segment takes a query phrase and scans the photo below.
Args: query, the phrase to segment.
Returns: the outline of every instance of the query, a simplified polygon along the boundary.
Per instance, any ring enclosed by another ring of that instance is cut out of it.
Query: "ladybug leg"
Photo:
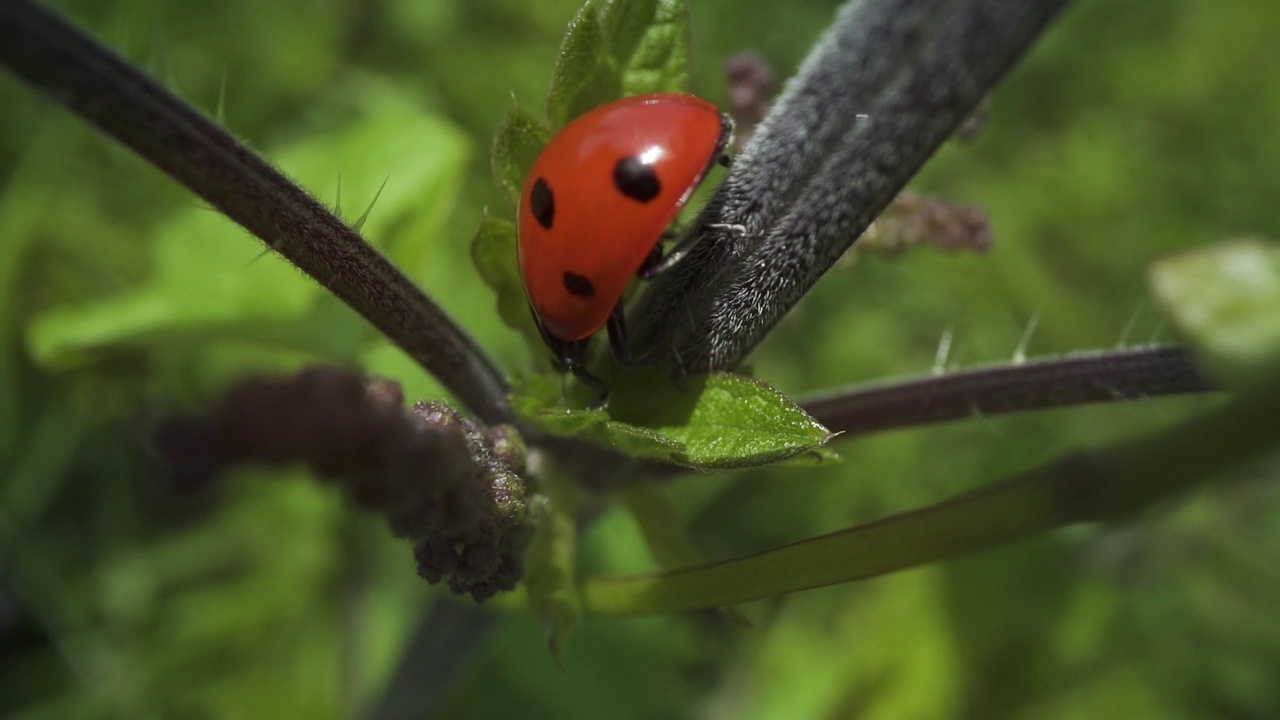
[[[656,258],[651,254],[638,272],[639,277],[644,280],[649,280],[672,267],[686,256],[693,243],[689,241],[685,241],[678,244],[663,256],[659,247]]]
[[[732,167],[733,159],[730,155],[722,153],[717,159],[717,163],[723,167],[728,168]]]
[[[636,273],[639,278],[646,280],[650,279],[657,274],[657,269],[663,265],[664,256],[661,244],[656,244],[649,254],[642,263]],[[671,239],[675,237],[675,233],[669,230],[663,233],[663,240]]]
[[[692,243],[686,242],[677,244],[669,253],[664,254],[661,243],[657,244],[642,263],[636,274],[642,280],[649,280],[671,267],[684,257]],[[678,238],[681,232],[669,228],[662,235],[661,240],[666,241]]]
[[[600,378],[589,372],[586,368],[585,356],[589,341],[583,340],[568,342],[559,339],[550,334],[538,319],[535,312],[534,317],[536,326],[542,339],[550,350],[552,363],[559,372],[568,372],[597,394],[597,398],[588,408],[599,409],[606,405],[609,395],[609,388]]]
[[[588,408],[593,410],[602,409],[607,405],[610,393],[608,387],[600,378],[589,372],[581,362],[574,362],[566,365],[567,369],[581,382],[590,388],[596,393],[597,397]]]
[[[637,368],[649,366],[655,363],[654,357],[655,353],[651,351],[637,357],[631,353],[628,342],[626,326],[622,303],[620,301],[615,307],[607,322],[606,328],[611,350],[616,363],[621,367],[630,368]]]
[[[660,246],[656,246],[654,251],[646,259],[637,272],[640,279],[648,280],[669,269],[678,263],[688,254],[690,250],[702,240],[702,235],[686,237],[663,256]],[[748,228],[739,224],[710,223],[705,225],[705,229],[723,232],[740,237],[746,237]]]
[[[625,319],[622,309],[622,305],[620,301],[614,308],[607,321],[606,328],[611,350],[616,363],[623,367],[632,368],[641,366],[642,361],[632,356],[628,345]]]
[[[586,369],[585,357],[588,341],[585,340],[567,343],[557,340],[552,347],[553,353],[553,362],[563,371],[568,372],[597,394],[596,400],[590,405],[588,409],[600,409],[607,405],[609,390],[604,381]]]
[[[682,260],[697,242],[698,238],[687,237],[664,254],[661,245],[656,246],[637,271],[637,276],[641,279],[647,281],[668,270]],[[679,232],[668,230],[663,235],[663,240],[679,237]]]

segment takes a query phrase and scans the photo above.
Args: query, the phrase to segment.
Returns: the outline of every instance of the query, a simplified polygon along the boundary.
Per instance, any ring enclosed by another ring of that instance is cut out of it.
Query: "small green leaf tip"
[[[547,116],[552,128],[558,128],[590,109],[620,97],[646,93],[684,91],[688,85],[690,46],[688,0],[593,0],[584,4],[569,26],[561,46],[547,102]]]
[[[1274,366],[1274,361],[1280,354],[1280,243],[1256,238],[1241,238],[1165,258],[1154,264],[1150,272],[1150,283],[1156,305],[1178,334],[1195,347],[1208,362],[1210,371],[1230,385],[1245,384]]]
[[[550,133],[547,127],[520,107],[512,107],[508,112],[495,137],[491,155],[492,171],[497,181],[507,193],[514,207],[516,207],[524,180],[538,156],[549,140]]]

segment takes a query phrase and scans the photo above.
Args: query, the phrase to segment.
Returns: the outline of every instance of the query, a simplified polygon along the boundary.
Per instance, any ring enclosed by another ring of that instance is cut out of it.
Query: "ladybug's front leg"
[[[552,363],[559,372],[568,372],[597,394],[597,399],[588,407],[599,410],[607,404],[609,392],[607,385],[598,377],[587,370],[585,360],[589,339],[567,342],[555,337],[546,330],[536,313],[533,313],[535,324],[542,339],[551,352]]]
[[[669,263],[664,262],[664,255],[661,243],[657,243],[653,248],[649,254],[642,263],[636,273],[639,278],[646,281],[651,279],[669,265]],[[671,231],[665,231],[662,237],[664,241],[672,239],[677,235]]]
[[[652,352],[638,357],[632,354],[629,347],[625,319],[621,300],[614,308],[607,321],[606,328],[611,350],[616,363],[620,366],[628,368],[635,368],[653,365]]]
[[[571,362],[565,362],[564,365],[573,376],[596,393],[597,397],[588,408],[593,410],[602,409],[607,405],[610,393],[607,385],[598,377],[587,370],[584,363],[579,359]],[[584,347],[586,342],[581,343]]]
[[[590,340],[581,340],[567,343],[558,340],[552,345],[553,355],[553,361],[561,371],[568,371],[581,382],[593,390],[597,396],[596,400],[590,405],[590,409],[600,409],[606,405],[609,397],[609,390],[607,385],[598,377],[587,370],[585,360],[586,350]]]
[[[656,245],[637,271],[637,276],[646,281],[666,271],[684,259],[693,247],[702,241],[702,237],[687,236],[681,240],[664,255],[661,244]],[[740,237],[746,236],[747,230],[743,225],[731,224],[712,223],[704,226],[704,229],[725,232]],[[668,230],[663,235],[663,241],[678,237],[679,233]]]

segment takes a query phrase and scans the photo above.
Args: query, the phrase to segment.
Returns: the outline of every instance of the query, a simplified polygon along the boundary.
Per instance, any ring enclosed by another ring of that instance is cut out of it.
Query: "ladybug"
[[[711,103],[687,94],[662,93],[630,97],[604,104],[573,120],[550,141],[533,165],[521,191],[517,218],[518,258],[521,277],[535,322],[560,371],[569,371],[600,394],[597,406],[607,400],[607,387],[585,368],[585,353],[590,337],[606,324],[611,348],[620,365],[635,365],[627,350],[621,296],[634,274],[646,279],[675,263],[679,250],[664,259],[660,243],[683,205],[713,165],[724,159],[723,152],[732,135],[732,122]]]

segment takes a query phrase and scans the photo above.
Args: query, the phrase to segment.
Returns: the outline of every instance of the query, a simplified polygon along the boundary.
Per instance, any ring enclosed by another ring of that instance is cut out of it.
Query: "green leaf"
[[[630,58],[638,49],[654,22],[655,14],[658,8],[659,0],[609,0],[599,12],[600,23],[608,47],[612,56],[618,59]]]
[[[1273,367],[1280,350],[1280,244],[1260,239],[1243,238],[1184,253],[1158,261],[1150,270],[1150,283],[1156,304],[1178,333],[1202,352],[1216,374],[1229,383],[1247,383],[1256,375]]]
[[[700,386],[686,423],[672,424],[671,406],[659,407],[665,394],[676,400],[678,391],[666,383],[658,383],[659,390],[642,393],[619,392],[617,414],[621,417],[634,417],[645,422],[658,422],[662,433],[684,444],[686,451],[681,463],[701,468],[758,466],[787,459],[825,444],[833,435],[786,396],[759,380],[726,373],[717,373],[693,382]]]
[[[84,362],[111,348],[161,344],[180,346],[198,343],[216,332],[223,341],[239,338],[275,347],[303,350],[329,357],[352,357],[360,348],[333,342],[333,338],[372,336],[365,321],[342,307],[325,289],[279,257],[264,252],[263,244],[214,210],[194,206],[176,214],[158,229],[151,248],[153,272],[146,283],[88,304],[57,305],[35,317],[27,326],[26,337],[32,356],[44,367],[64,367]],[[407,227],[435,232],[453,204],[468,150],[467,138],[453,126],[378,82],[353,83],[353,120],[328,133],[314,135],[270,155],[305,187],[322,189],[321,196],[333,197],[339,187],[353,209],[342,213],[349,221],[361,216],[376,195],[362,234],[376,245],[390,245],[394,259],[413,262],[426,249],[417,237],[400,242],[396,230]]]
[[[70,473],[68,466],[76,456],[76,451],[89,428],[89,419],[82,410],[67,402],[55,400],[44,407],[37,421],[25,430],[14,462],[7,468],[5,481],[0,484],[0,507],[4,508],[6,522],[22,527],[40,519],[68,480]]]
[[[612,420],[603,409],[571,409],[559,406],[560,384],[553,375],[539,375],[521,379],[513,384],[512,405],[517,414],[551,434],[588,440],[635,457],[673,463],[683,452],[683,448],[678,441],[665,437],[654,430]]]
[[[657,92],[683,91],[688,87],[690,46],[689,11],[687,0],[613,0],[601,14],[601,21],[613,56],[621,68],[623,96]]]
[[[552,434],[589,440],[638,458],[702,469],[720,469],[760,466],[788,459],[824,445],[833,435],[787,397],[758,380],[723,372],[688,380],[686,390],[675,389],[658,370],[633,373],[633,382],[615,383],[607,411],[563,408],[554,378],[543,376],[517,384],[513,393],[513,409],[529,422]]]
[[[621,73],[609,52],[598,12],[598,1],[588,0],[572,20],[560,49],[547,100],[547,118],[553,129],[557,129],[588,110],[619,97],[622,86]]]
[[[536,529],[525,557],[526,569],[523,581],[529,606],[543,627],[552,656],[562,668],[568,634],[580,619],[582,612],[576,579],[577,532],[575,516],[576,504],[573,489],[551,472],[540,475],[544,496],[533,505]]]
[[[532,319],[519,275],[516,245],[516,229],[513,223],[490,215],[486,212],[482,217],[471,247],[473,261],[482,279],[496,293],[498,312],[504,323],[521,334],[537,354],[543,350],[543,345]]]
[[[561,46],[547,103],[547,115],[552,128],[558,128],[584,112],[621,96],[664,91],[681,91],[687,88],[690,39],[688,0],[588,0],[571,22]]]
[[[508,112],[494,139],[491,159],[492,171],[499,184],[505,189],[513,205],[516,206],[526,177],[539,154],[548,142],[550,135],[548,128],[521,108],[513,106]]]

